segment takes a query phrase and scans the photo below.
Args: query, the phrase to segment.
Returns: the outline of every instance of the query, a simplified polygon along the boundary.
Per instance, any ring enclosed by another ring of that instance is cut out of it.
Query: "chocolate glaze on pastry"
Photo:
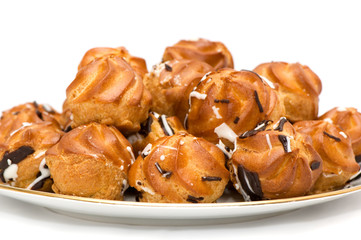
[[[335,125],[326,121],[318,120],[313,121],[301,121],[294,124],[295,129],[299,132],[306,134],[312,137],[313,146],[323,159],[323,171],[313,188],[312,192],[315,193],[333,190],[341,187],[354,175],[359,171],[360,167],[355,160],[350,137],[338,127]]]
[[[5,147],[0,152],[0,178],[3,183],[6,183],[16,187],[25,188],[33,190],[50,191],[51,189],[51,185],[50,174],[45,162],[45,152],[51,147],[59,141],[63,134],[60,128],[50,122],[42,122],[40,123],[30,123],[14,131],[5,143]]]
[[[146,61],[142,58],[137,57],[130,55],[126,48],[124,47],[113,48],[105,47],[100,47],[96,48],[93,48],[87,51],[83,57],[78,67],[78,71],[79,70],[86,65],[98,58],[112,55],[117,56],[122,58],[143,78],[146,73],[148,72],[146,64]]]
[[[284,121],[285,118],[281,118],[277,123],[266,122],[258,126],[267,125],[263,130],[258,129],[254,129],[254,134],[243,138],[238,138],[236,149],[232,151],[232,155],[228,163],[231,174],[231,179],[237,191],[241,193],[245,201],[268,199],[274,199],[292,197],[305,195],[309,192],[320,175],[322,171],[322,160],[320,156],[313,148],[311,138],[301,133],[297,133],[293,127],[288,121]]]
[[[214,70],[211,66],[204,62],[193,60],[178,59],[180,60],[172,60],[156,65],[152,71],[146,75],[143,81],[147,89],[151,92],[153,100],[151,109],[160,114],[164,114],[168,116],[177,116],[182,121],[183,121],[189,106],[188,98],[189,94],[207,72]]]
[[[338,107],[330,110],[321,116],[319,119],[327,121],[339,126],[349,137],[351,140],[353,150],[356,157],[360,159],[361,151],[361,114],[354,108],[342,108]]]
[[[121,133],[114,127],[109,127],[105,125],[96,123],[89,124],[80,126],[65,134],[63,138],[54,146],[46,152],[46,162],[49,167],[54,183],[52,187],[55,193],[95,198],[115,200],[121,200],[127,187],[127,175],[128,169],[134,159],[131,145]]]
[[[236,136],[241,134],[256,127],[258,123],[264,120],[278,120],[284,113],[283,105],[279,101],[279,97],[276,91],[275,91],[254,72],[244,70],[240,71],[229,69],[221,69],[205,75],[199,83],[189,95],[189,99],[190,107],[185,120],[184,119],[186,129],[192,134],[201,137],[216,144],[220,137],[219,133],[224,133],[224,130],[217,131],[219,127],[225,126],[233,131]]]
[[[196,40],[182,40],[172,46],[166,48],[163,57],[163,62],[175,59],[182,59],[197,60],[202,61],[207,63],[216,69],[225,68],[234,68],[233,59],[231,54],[224,44],[220,42],[215,42],[204,39],[200,39]]]
[[[303,120],[312,120],[317,118],[318,112],[318,103],[319,101],[318,97],[322,89],[322,85],[318,76],[307,66],[296,63],[292,64],[284,62],[271,62],[269,63],[264,63],[257,66],[254,71],[264,78],[279,86],[278,90],[280,94],[286,110],[286,117],[292,122]]]
[[[129,172],[129,184],[141,193],[140,201],[145,202],[189,203],[209,203],[214,202],[222,195],[229,178],[229,174],[225,166],[225,158],[223,153],[214,145],[201,138],[197,138],[189,134],[183,133],[178,133],[174,135],[162,138],[152,144],[148,144],[132,166]]]
[[[66,98],[64,113],[71,112],[72,119],[71,127],[74,128],[80,125],[92,122],[96,122],[108,125],[113,125],[126,134],[135,132],[140,129],[140,123],[147,119],[151,101],[150,93],[144,88],[142,79],[123,58],[112,55],[96,59],[79,70],[75,79],[68,87],[66,91],[67,99]]]

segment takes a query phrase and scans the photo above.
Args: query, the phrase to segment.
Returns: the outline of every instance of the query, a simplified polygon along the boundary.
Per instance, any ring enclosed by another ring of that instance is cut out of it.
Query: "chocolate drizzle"
[[[263,198],[263,194],[258,174],[254,172],[249,171],[246,169],[241,165],[239,165],[237,170],[238,172],[237,176],[241,185],[240,187],[242,188],[245,194],[247,194],[252,201],[262,200]]]
[[[201,177],[202,181],[220,181],[223,179],[221,177],[211,176],[203,176]]]
[[[165,64],[165,67],[166,71],[172,72],[172,67],[167,64]]]
[[[42,114],[39,109],[39,106],[35,100],[33,103],[33,104],[36,110],[36,113],[38,117],[42,120],[44,120]]]
[[[3,175],[4,171],[12,164],[17,164],[21,162],[23,160],[29,155],[35,152],[33,148],[29,146],[21,146],[21,147],[9,153],[8,151],[5,152],[1,161],[0,162],[0,176],[1,180],[5,183],[5,179]],[[8,160],[12,161],[11,162],[11,164],[8,163]]]
[[[215,99],[214,102],[217,103],[226,103],[226,104],[230,103],[230,100],[228,99]]]
[[[340,142],[341,140],[341,139],[330,134],[325,131],[323,131],[323,135],[324,134],[330,138],[334,139],[336,142]]]
[[[318,161],[312,161],[310,164],[310,166],[311,170],[315,170],[319,168],[321,163]]]
[[[271,120],[264,120],[260,122],[259,122],[255,128],[253,130],[247,131],[240,135],[239,138],[243,139],[244,138],[250,137],[256,135],[257,133],[265,130],[268,124],[272,122]]]
[[[156,162],[155,165],[157,169],[162,175],[164,177],[168,179],[171,177],[172,173],[171,171],[166,171],[161,168],[158,162]]]
[[[287,118],[283,117],[279,120],[279,122],[278,126],[273,130],[279,131],[283,131],[284,124],[288,121]]]
[[[254,94],[255,100],[258,106],[260,113],[263,113],[263,108],[258,95],[257,91],[255,89]]]
[[[287,136],[283,135],[278,135],[278,138],[279,140],[282,144],[285,152],[288,153],[292,151],[290,151],[289,140],[287,138]]]
[[[197,202],[201,201],[205,199],[202,197],[198,197],[198,198],[191,195],[188,195],[188,198],[185,200],[192,203],[199,203]]]
[[[144,135],[142,136],[147,137],[151,130],[151,126],[153,122],[153,118],[150,116],[149,116],[146,121],[147,122],[145,122],[141,124],[141,128],[139,132],[139,134]]]
[[[166,115],[161,115],[160,117],[159,115],[158,121],[166,136],[170,136],[174,135],[174,131],[167,121],[166,118],[167,117],[162,117]],[[168,132],[167,128],[168,126],[169,127],[169,131]],[[167,127],[166,126],[167,124]]]

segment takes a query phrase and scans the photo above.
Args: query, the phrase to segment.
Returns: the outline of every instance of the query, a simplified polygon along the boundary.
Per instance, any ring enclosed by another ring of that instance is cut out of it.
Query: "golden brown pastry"
[[[150,143],[154,144],[153,143],[160,138],[167,136],[171,136],[177,133],[182,132],[186,132],[182,124],[176,116],[168,117],[165,115],[160,115],[154,112],[150,112],[148,118],[146,122],[142,123],[141,128],[139,132],[128,137],[128,141],[132,144],[135,155],[138,156],[143,149]]]
[[[58,126],[58,119],[60,118],[60,114],[55,111],[52,107],[46,104],[39,104],[35,102],[22,104],[14,107],[8,110],[3,112],[0,122],[0,145],[3,145],[8,138],[16,131],[20,128],[28,125],[34,123],[50,122]]]
[[[254,71],[275,84],[279,85],[279,91],[285,106],[286,114],[285,116],[292,122],[304,120],[313,120],[317,118],[318,112],[318,105],[319,99],[318,97],[322,89],[322,85],[318,76],[307,66],[297,63],[291,64],[284,62],[272,62],[261,64],[254,69]]]
[[[96,123],[89,124],[80,126],[65,134],[63,138],[54,146],[46,152],[46,162],[50,170],[51,176],[54,182],[52,189],[56,193],[86,197],[115,200],[123,199],[123,194],[127,187],[127,175],[128,169],[134,159],[131,145],[121,133],[116,128]]]
[[[50,179],[50,174],[45,161],[45,152],[51,147],[59,141],[63,134],[59,127],[49,122],[44,122],[37,123],[30,123],[21,127],[13,132],[5,144],[6,147],[0,151],[0,156],[1,160],[0,165],[0,178],[2,182],[17,187],[43,191],[50,191],[52,182]]]
[[[130,55],[126,48],[124,47],[112,48],[104,47],[101,47],[97,48],[93,48],[87,51],[83,57],[78,67],[78,71],[79,70],[86,65],[98,58],[112,55],[117,56],[122,58],[143,78],[146,73],[148,72],[146,64],[146,61],[142,58],[137,57]]]
[[[328,121],[337,125],[350,137],[354,153],[359,162],[361,162],[361,114],[354,108],[342,108],[338,107],[332,109],[321,116],[319,119]]]
[[[215,42],[200,38],[201,39],[195,40],[182,40],[172,46],[166,48],[163,57],[163,62],[175,59],[184,59],[197,60],[202,61],[207,63],[216,69],[225,68],[234,68],[233,59],[231,54],[224,44],[220,42]]]
[[[323,192],[337,189],[345,185],[348,180],[359,171],[360,167],[355,160],[355,157],[352,148],[351,139],[340,128],[333,124],[326,121],[318,120],[313,121],[301,121],[294,124],[295,129],[299,132],[306,134],[312,137],[313,146],[320,155],[323,161],[322,173],[312,190],[313,193]]]
[[[312,142],[311,138],[301,133],[297,133],[293,127],[285,118],[281,118],[279,121],[273,124],[269,121],[262,122],[253,130],[247,132],[241,136],[237,143],[237,147],[228,163],[231,174],[231,179],[235,187],[242,195],[245,201],[268,199],[275,199],[293,197],[305,195],[309,192],[320,175],[322,171],[322,159],[312,146]]]
[[[277,93],[254,72],[244,70],[240,71],[229,69],[220,69],[205,76],[193,90],[189,95],[189,99],[190,107],[185,120],[185,127],[188,132],[196,136],[205,138],[205,139],[214,143],[218,143],[218,138],[224,137],[223,133],[229,129],[233,130],[232,135],[236,136],[255,127],[261,121],[266,119],[271,120],[277,120],[284,115],[284,107],[279,101],[279,97]]]
[[[143,81],[146,87],[151,93],[153,101],[151,109],[160,114],[164,114],[170,116],[178,116],[182,121],[189,107],[189,100],[188,98],[189,94],[202,78],[205,74],[213,70],[213,67],[204,62],[193,60],[178,59],[180,60],[173,60],[158,64],[151,72],[146,75]]]
[[[217,147],[201,138],[197,138],[189,134],[183,133],[178,133],[174,135],[162,138],[152,144],[149,144],[131,167],[129,173],[129,184],[141,193],[140,201],[145,202],[187,203],[209,203],[214,202],[222,195],[229,178],[229,174],[225,166],[225,156]]]
[[[87,65],[80,69],[74,81],[68,87],[66,91],[67,98],[63,110],[64,114],[68,114],[72,120],[71,127],[74,128],[78,126],[92,122],[96,122],[108,125],[113,125],[126,134],[136,132],[140,129],[140,123],[147,119],[151,101],[151,95],[144,87],[142,79],[123,58],[112,55],[96,59]]]

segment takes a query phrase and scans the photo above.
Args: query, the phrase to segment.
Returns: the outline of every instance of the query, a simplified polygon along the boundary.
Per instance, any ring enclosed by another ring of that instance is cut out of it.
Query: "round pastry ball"
[[[46,162],[50,170],[51,176],[54,182],[52,188],[55,193],[85,197],[114,200],[121,200],[127,187],[127,175],[128,169],[134,159],[131,145],[121,133],[114,127],[109,127],[105,125],[96,123],[89,124],[80,126],[65,134],[60,141],[46,152]]]
[[[174,135],[162,138],[152,144],[147,145],[142,153],[131,167],[129,173],[129,184],[138,190],[141,194],[138,201],[145,202],[184,203],[210,203],[214,202],[222,195],[229,180],[229,173],[225,167],[225,155],[214,145],[201,138],[197,138],[189,134],[183,133],[178,133]]]
[[[151,95],[144,87],[142,79],[123,58],[112,55],[96,59],[79,70],[75,79],[68,87],[66,91],[67,98],[63,110],[64,114],[68,114],[72,120],[71,127],[74,128],[78,126],[92,122],[96,122],[108,125],[114,125],[121,131],[126,134],[136,132],[140,129],[140,123],[147,119],[151,101]]]
[[[260,76],[253,72],[244,70],[240,71],[229,69],[220,69],[205,76],[193,90],[189,95],[189,99],[190,107],[185,120],[185,128],[190,133],[198,137],[202,137],[211,142],[217,143],[219,138],[224,136],[225,131],[222,126],[226,126],[227,129],[233,130],[235,137],[247,131],[252,129],[261,121],[267,119],[277,121],[280,117],[284,115],[284,107],[279,99],[278,93],[260,78]]]
[[[313,147],[311,138],[305,135],[296,132],[292,125],[285,118],[281,118],[277,123],[273,124],[269,121],[260,123],[256,128],[242,135],[237,142],[237,146],[228,162],[231,175],[231,179],[237,191],[241,193],[245,201],[268,199],[276,199],[300,196],[309,193],[322,171],[322,160],[320,156]]]
[[[51,185],[50,174],[45,161],[45,152],[51,147],[59,141],[63,134],[59,127],[49,122],[42,122],[40,123],[30,123],[21,127],[11,134],[4,147],[0,152],[0,178],[2,182],[16,187],[25,188],[32,190],[51,191]]]
[[[146,75],[143,81],[146,87],[151,93],[153,100],[151,109],[160,114],[164,114],[168,116],[176,116],[183,120],[189,106],[188,95],[205,74],[213,70],[213,67],[204,62],[193,60],[178,59],[180,60],[172,60],[156,65],[152,71]]]
[[[3,112],[0,121],[0,145],[3,145],[8,138],[16,131],[21,127],[29,125],[33,123],[38,123],[49,122],[57,126],[59,125],[58,121],[61,115],[55,111],[50,105],[44,104],[39,104],[35,102],[29,103],[22,104],[14,107],[8,110]]]
[[[182,40],[172,46],[167,47],[163,55],[163,62],[175,59],[182,59],[197,60],[202,61],[207,63],[216,69],[225,68],[234,68],[233,60],[232,56],[230,52],[223,43],[211,41],[201,38],[197,40]]]
[[[320,155],[323,160],[323,170],[321,175],[313,188],[312,192],[316,193],[328,191],[337,189],[345,185],[348,180],[359,171],[360,167],[355,160],[350,137],[338,127],[335,125],[326,121],[318,120],[313,121],[301,121],[294,124],[295,129],[299,132],[306,134],[312,137],[312,144],[315,149]]]
[[[138,156],[143,149],[150,143],[154,144],[153,143],[160,138],[167,136],[171,136],[177,133],[182,132],[186,132],[182,124],[176,116],[168,117],[165,115],[160,115],[154,112],[150,112],[148,118],[146,122],[142,123],[141,128],[139,132],[128,137],[128,141],[132,144],[135,155]]]
[[[338,107],[330,110],[321,116],[319,119],[328,121],[337,125],[346,133],[351,140],[353,150],[356,157],[360,162],[361,160],[361,113],[356,110],[358,109],[352,108],[342,108]]]
[[[297,63],[292,64],[284,62],[271,62],[269,63],[264,63],[257,66],[254,70],[256,73],[274,83],[279,85],[279,92],[283,100],[286,112],[286,117],[292,122],[304,120],[313,120],[317,118],[318,114],[318,108],[319,98],[322,88],[321,80],[319,78],[308,66]]]
[[[146,73],[148,72],[146,64],[146,61],[142,58],[136,57],[129,54],[128,50],[124,47],[113,48],[105,47],[99,47],[97,48],[93,48],[87,51],[83,57],[78,67],[78,70],[95,60],[97,58],[113,55],[116,56],[123,58],[134,70],[135,71],[143,78]]]

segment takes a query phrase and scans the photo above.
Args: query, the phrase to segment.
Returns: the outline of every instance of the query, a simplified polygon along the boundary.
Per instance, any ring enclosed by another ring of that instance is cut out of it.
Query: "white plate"
[[[55,212],[78,218],[106,222],[113,222],[129,224],[150,225],[186,225],[215,224],[246,221],[258,219],[281,214],[287,212],[337,199],[359,191],[361,190],[361,186],[356,186],[340,190],[319,194],[293,198],[248,202],[232,202],[239,196],[232,193],[224,196],[219,203],[205,204],[175,204],[145,203],[129,201],[114,201],[77,197],[22,189],[4,185],[0,185],[0,194],[12,198],[49,209]]]

